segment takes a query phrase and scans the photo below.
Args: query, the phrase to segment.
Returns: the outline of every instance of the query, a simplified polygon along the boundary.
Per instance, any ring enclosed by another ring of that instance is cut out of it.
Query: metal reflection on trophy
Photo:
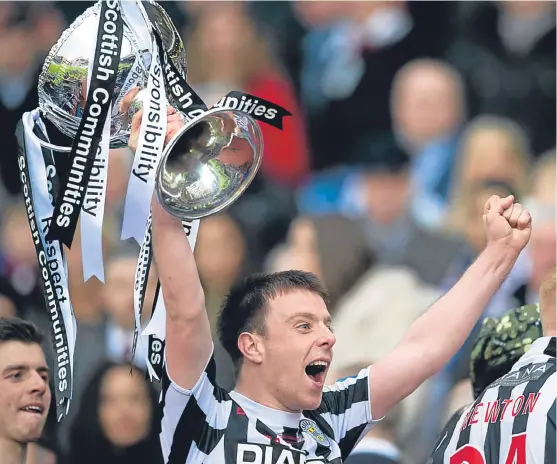
[[[42,114],[63,134],[73,139],[79,127],[87,95],[87,75],[91,66],[95,48],[101,6],[100,2],[88,9],[72,23],[52,48],[45,61],[38,83],[39,105]],[[120,1],[124,22],[124,32],[115,91],[112,97],[113,108],[112,115],[110,148],[121,148],[127,145],[131,127],[127,115],[118,113],[118,102],[131,88],[146,88],[152,44],[148,21],[156,27],[159,32],[166,50],[181,74],[185,77],[187,69],[185,48],[175,27],[163,8],[155,2]],[[70,147],[56,147],[61,151],[70,151]],[[141,12],[140,3],[145,13]]]
[[[157,172],[155,189],[159,202],[170,214],[183,220],[193,220],[217,213],[227,207],[243,194],[255,176],[260,166],[263,149],[263,140],[261,130],[256,121],[245,113],[234,110],[212,109],[182,128],[168,144],[162,156]]]

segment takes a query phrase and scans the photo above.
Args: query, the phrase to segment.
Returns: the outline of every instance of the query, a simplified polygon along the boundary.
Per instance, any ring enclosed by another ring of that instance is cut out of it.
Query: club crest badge
[[[327,436],[323,433],[315,422],[311,420],[307,419],[303,419],[300,424],[302,430],[307,433],[311,435],[320,445],[326,446],[330,446],[330,442]]]

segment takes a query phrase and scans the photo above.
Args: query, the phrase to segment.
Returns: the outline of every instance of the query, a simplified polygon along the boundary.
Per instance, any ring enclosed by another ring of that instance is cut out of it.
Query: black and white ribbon
[[[167,102],[160,56],[153,40],[152,55],[147,86],[147,97],[143,108],[144,114],[141,123],[137,146],[131,173],[129,178],[125,204],[121,238],[125,239],[132,238],[141,245],[144,237],[150,211],[150,207],[155,181],[155,176],[162,154],[166,135],[167,117]]]
[[[38,111],[24,114],[17,128],[16,134],[18,142],[18,166],[27,215],[38,260],[40,274],[44,289],[44,295],[49,318],[54,350],[54,370],[53,381],[56,399],[58,420],[67,415],[72,397],[73,373],[73,359],[76,336],[76,323],[69,295],[67,268],[62,246],[58,241],[47,240],[47,236],[53,214],[58,178],[52,152],[39,145],[39,137],[48,143],[46,132],[40,121]]]
[[[70,153],[68,177],[57,199],[51,226],[48,233],[48,240],[59,240],[67,246],[71,247],[79,215],[86,196],[87,188],[106,121],[110,116],[111,101],[114,91],[121,51],[123,30],[123,23],[120,10],[120,2],[116,0],[106,0],[101,3],[99,22],[91,80],[84,110]]]

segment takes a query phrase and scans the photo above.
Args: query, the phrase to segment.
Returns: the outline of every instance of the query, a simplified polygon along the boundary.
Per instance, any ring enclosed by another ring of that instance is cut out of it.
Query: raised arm
[[[428,378],[440,370],[451,358],[463,344],[488,303],[510,272],[519,254],[529,240],[531,229],[531,215],[519,204],[515,203],[512,196],[502,199],[495,195],[487,201],[484,213],[484,226],[487,242],[486,247],[457,283],[419,318],[415,321],[399,344],[383,359],[370,367],[369,377],[371,401],[372,417],[380,418],[393,406],[414,391]]]
[[[153,198],[152,205],[152,238],[154,257],[166,308],[166,357],[168,374],[172,380],[182,388],[192,389],[203,371],[211,353],[212,345],[210,325],[206,312],[204,296],[192,250],[179,220],[172,217]]]
[[[168,374],[175,383],[184,389],[192,389],[202,373],[209,358],[212,348],[210,324],[206,313],[204,296],[192,250],[179,220],[168,214],[154,197],[152,203],[152,242],[154,258],[166,308],[166,345],[165,350]],[[183,124],[173,108],[168,108],[166,143]],[[142,110],[134,116],[128,145],[135,153],[141,122]],[[121,112],[126,109],[137,92],[135,89],[122,99]]]

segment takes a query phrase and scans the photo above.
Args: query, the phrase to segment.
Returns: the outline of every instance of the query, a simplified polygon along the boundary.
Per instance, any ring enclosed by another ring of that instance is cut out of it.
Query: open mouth
[[[42,415],[43,411],[43,409],[41,406],[33,405],[31,406],[27,406],[19,409],[22,411],[35,414]]]
[[[323,384],[325,379],[325,372],[328,366],[328,362],[324,361],[315,361],[306,366],[305,371],[308,376],[312,380],[317,383]]]

